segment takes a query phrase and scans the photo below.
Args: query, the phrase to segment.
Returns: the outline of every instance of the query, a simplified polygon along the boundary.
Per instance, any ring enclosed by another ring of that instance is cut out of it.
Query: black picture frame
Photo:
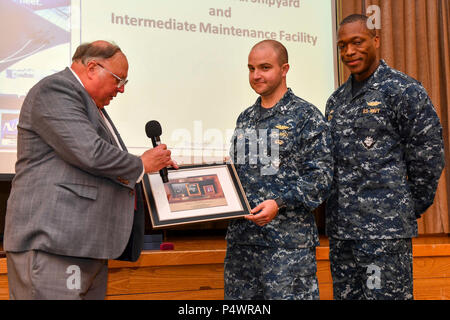
[[[242,186],[232,163],[218,164],[185,165],[176,170],[172,168],[168,169],[169,182],[164,184],[158,172],[145,174],[143,180],[143,189],[153,229],[159,229],[173,226],[237,218],[249,215],[251,210]]]

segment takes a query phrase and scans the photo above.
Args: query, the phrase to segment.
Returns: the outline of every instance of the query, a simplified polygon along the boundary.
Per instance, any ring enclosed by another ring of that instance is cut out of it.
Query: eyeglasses
[[[128,83],[128,79],[123,79],[115,74],[99,63],[97,62],[95,62],[95,63],[108,72],[114,77],[115,77],[118,82],[117,84],[117,88],[120,88]]]

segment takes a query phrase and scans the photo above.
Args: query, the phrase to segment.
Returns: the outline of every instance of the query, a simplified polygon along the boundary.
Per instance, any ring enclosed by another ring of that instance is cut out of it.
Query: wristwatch
[[[286,205],[283,200],[283,199],[279,197],[275,199],[276,204],[277,202],[278,208],[278,212],[281,213],[285,211],[286,209]]]

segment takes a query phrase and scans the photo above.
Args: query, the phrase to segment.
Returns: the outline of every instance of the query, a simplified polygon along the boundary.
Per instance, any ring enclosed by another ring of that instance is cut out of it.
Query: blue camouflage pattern
[[[316,274],[317,269],[315,248],[307,248],[293,249],[264,247],[248,245],[237,245],[233,246],[228,246],[224,264],[225,265],[224,278],[224,296],[226,300],[316,300],[320,299],[318,281]]]
[[[331,193],[326,205],[326,235],[338,239],[386,239],[409,238],[417,235],[417,219],[433,202],[438,182],[444,166],[444,148],[441,124],[431,101],[426,91],[418,81],[388,66],[382,59],[378,68],[354,97],[352,95],[352,77],[332,94],[327,103],[325,116],[329,122],[332,135],[332,151],[334,159],[334,172]]]
[[[324,201],[329,192],[333,172],[329,129],[323,115],[315,106],[296,96],[295,96],[290,87],[281,100],[261,116],[260,112],[261,98],[259,97],[254,105],[248,108],[239,115],[232,141],[230,155],[250,205],[252,209],[265,200],[281,198],[287,206],[286,212],[281,212],[269,223],[262,227],[245,219],[230,220],[226,237],[229,244],[239,244],[286,248],[312,247],[319,244],[316,223],[312,211]]]
[[[413,266],[412,243],[411,239],[365,240],[338,240],[330,238],[330,264],[333,281],[333,298],[336,300],[409,300],[413,299]]]

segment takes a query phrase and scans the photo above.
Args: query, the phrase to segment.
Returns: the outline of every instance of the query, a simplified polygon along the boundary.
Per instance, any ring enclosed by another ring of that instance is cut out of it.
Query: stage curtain
[[[378,32],[381,38],[380,56],[391,66],[403,72],[420,81],[428,92],[440,118],[444,131],[446,167],[440,179],[434,203],[419,220],[419,234],[433,234],[450,233],[449,213],[448,206],[450,198],[450,174],[448,168],[450,162],[449,119],[450,97],[450,0],[337,0],[337,23],[350,14],[355,13],[367,14],[367,8],[372,5],[377,5],[381,10],[381,28]],[[340,63],[340,84],[349,77],[349,73]]]

